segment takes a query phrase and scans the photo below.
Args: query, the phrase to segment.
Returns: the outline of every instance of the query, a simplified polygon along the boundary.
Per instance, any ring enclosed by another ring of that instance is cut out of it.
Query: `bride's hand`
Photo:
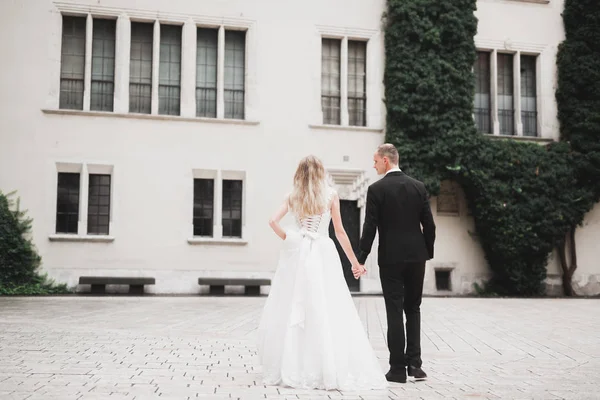
[[[355,278],[355,279],[359,279],[358,278],[366,273],[366,270],[363,265],[357,264],[352,266],[352,271]]]

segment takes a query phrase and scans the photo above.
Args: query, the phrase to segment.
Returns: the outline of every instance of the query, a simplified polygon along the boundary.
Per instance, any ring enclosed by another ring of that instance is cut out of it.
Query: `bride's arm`
[[[279,224],[280,220],[287,214],[288,210],[288,203],[286,199],[282,204],[275,213],[269,220],[269,225],[273,230],[281,239],[286,240],[286,234]]]
[[[343,226],[341,217],[339,197],[335,194],[333,198],[331,209],[332,215],[332,220],[334,225],[336,237],[353,267],[359,265],[358,260],[352,248],[350,241],[346,232]]]

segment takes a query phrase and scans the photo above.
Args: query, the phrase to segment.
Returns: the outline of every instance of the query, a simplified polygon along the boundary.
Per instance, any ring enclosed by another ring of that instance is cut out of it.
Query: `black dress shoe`
[[[414,377],[416,379],[423,379],[427,378],[427,374],[419,367],[408,366],[407,371],[408,369],[408,376]]]
[[[385,376],[386,377],[387,381],[391,382],[402,383],[406,383],[407,380],[406,371],[403,367],[401,370],[395,370],[389,369],[391,370],[387,372]]]

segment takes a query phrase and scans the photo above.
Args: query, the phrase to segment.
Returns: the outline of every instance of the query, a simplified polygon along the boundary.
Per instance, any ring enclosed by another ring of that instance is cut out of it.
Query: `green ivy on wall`
[[[386,141],[395,144],[400,154],[402,168],[415,177],[425,182],[432,195],[438,195],[441,180],[452,179],[462,186],[474,218],[477,233],[493,275],[487,286],[487,291],[505,295],[543,295],[548,258],[552,250],[562,242],[571,228],[581,222],[590,205],[584,198],[586,193],[575,166],[577,160],[568,143],[555,143],[545,146],[508,140],[491,139],[477,132],[473,122],[474,70],[476,54],[474,39],[477,29],[476,0],[388,0],[388,10],[384,16],[386,52],[385,80],[387,112],[387,126]]]

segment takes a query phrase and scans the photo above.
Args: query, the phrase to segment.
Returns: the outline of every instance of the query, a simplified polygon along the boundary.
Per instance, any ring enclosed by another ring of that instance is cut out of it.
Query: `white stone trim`
[[[188,14],[168,12],[157,10],[146,10],[134,8],[105,6],[97,4],[83,4],[59,1],[55,1],[54,4],[61,13],[78,15],[91,13],[95,15],[110,16],[117,17],[122,14],[126,14],[134,20],[148,22],[158,20],[162,22],[169,21],[183,23],[190,19],[199,25],[210,26],[218,26],[222,25],[248,28],[256,22],[250,19],[229,17],[200,15],[198,14]]]
[[[348,96],[348,37],[344,36],[341,40],[340,58],[340,121],[342,126],[349,126]],[[366,58],[365,61],[366,64]]]
[[[160,23],[158,19],[155,19],[153,26],[153,43],[152,66],[151,98],[151,115],[158,115],[159,105],[159,81],[160,73],[159,75],[160,63]]]
[[[549,4],[550,2],[550,0],[506,0],[504,1],[519,2],[528,3],[545,4]]]
[[[86,163],[87,170],[88,174],[98,174],[113,175],[114,167],[113,165],[105,164]]]
[[[223,170],[222,170],[221,173],[221,178],[224,180],[240,180],[245,181],[246,177],[246,171]]]
[[[535,142],[543,145],[551,143],[555,141],[554,139],[550,138],[537,137],[527,136],[514,136],[510,135],[488,134],[483,134],[483,135],[492,139],[506,139],[527,142]]]
[[[479,50],[487,50],[489,51],[498,50],[502,52],[513,52],[520,51],[525,53],[540,54],[548,48],[548,44],[542,44],[527,42],[515,42],[508,38],[504,40],[493,39],[477,37],[474,38],[476,48]]]
[[[333,125],[321,124],[309,124],[309,128],[313,129],[332,130],[351,131],[362,132],[383,133],[383,128],[373,128],[369,127],[351,126]]]
[[[224,68],[225,46],[225,29],[223,25],[221,25],[218,30],[217,51],[217,119],[224,119],[224,107],[225,109],[224,100]]]
[[[326,171],[328,183],[336,190],[340,198],[344,200],[354,200],[358,201],[358,207],[360,208],[364,207],[366,200],[366,194],[368,186],[368,181],[364,170],[360,169],[325,167]]]
[[[385,88],[383,84],[382,71],[384,67],[382,62],[384,58],[385,53],[383,44],[381,40],[381,34],[378,32],[369,39],[366,45],[366,127],[371,127],[375,129],[379,126],[385,126],[385,122],[382,118],[382,114],[385,113],[385,108],[382,100],[385,96]]]
[[[316,25],[316,27],[321,36],[327,38],[334,38],[341,39],[345,37],[351,40],[354,39],[361,39],[366,40],[370,39],[375,36],[379,32],[377,30],[356,28],[343,27],[323,25]]]
[[[115,60],[114,104],[113,112],[124,113],[129,112],[129,93],[130,71],[131,32],[131,20],[125,13],[118,16],[116,27]]]
[[[490,74],[491,84],[490,89],[492,112],[492,134],[499,135],[500,129],[498,114],[498,103],[497,99],[498,93],[498,69],[497,56],[498,52],[494,48],[490,55]]]
[[[515,127],[515,136],[523,136],[523,128],[521,112],[522,108],[521,93],[521,52],[517,51],[513,56],[513,84],[514,108],[515,116],[514,121]]]
[[[196,117],[196,68],[197,36],[197,27],[192,19],[188,19],[184,24],[182,28],[182,44],[180,86],[180,116],[185,117],[192,118]]]
[[[544,111],[544,97],[542,97],[543,92],[542,92],[544,73],[542,66],[545,55],[542,53],[537,54],[526,54],[529,55],[536,55],[536,92],[537,124],[537,128],[538,138],[542,138],[543,128],[543,123],[545,114]],[[555,82],[553,87],[556,87],[557,83],[557,77],[555,74],[552,78]],[[554,99],[554,91],[552,96]]]
[[[217,170],[215,169],[193,169],[192,171],[193,179],[216,179],[217,177]]]
[[[93,33],[93,19],[91,14],[87,14],[86,19],[86,29],[85,48],[84,71],[84,81],[83,104],[83,111],[90,111],[91,93],[91,79],[92,57]],[[61,65],[62,63],[62,54],[61,56]]]
[[[65,162],[56,162],[56,172],[59,173],[79,173],[81,174],[83,170],[83,164],[81,163]]]
[[[222,124],[245,125],[251,126],[260,124],[260,121],[254,121],[234,119],[225,119],[196,117],[192,118],[169,115],[158,115],[131,113],[122,113],[98,111],[87,111],[60,109],[42,109],[41,111],[46,114],[68,115],[81,116],[109,117],[122,118],[144,119],[188,122],[211,123]]]
[[[48,236],[48,240],[55,242],[90,242],[109,243],[115,240],[115,236],[105,235],[92,235],[84,234],[86,235],[72,234],[52,234]]]
[[[211,244],[216,245],[248,245],[248,240],[241,238],[221,238],[199,237],[192,237],[187,239],[188,244],[193,245]]]

